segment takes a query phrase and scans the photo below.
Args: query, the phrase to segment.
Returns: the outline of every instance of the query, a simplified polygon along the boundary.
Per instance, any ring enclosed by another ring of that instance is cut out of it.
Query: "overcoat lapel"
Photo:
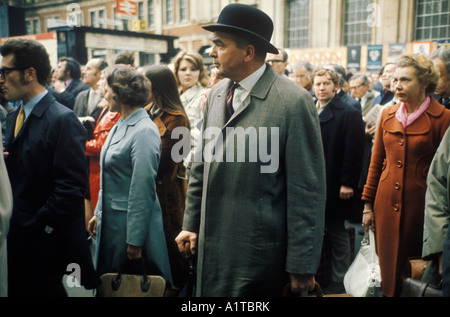
[[[19,139],[24,132],[29,126],[33,116],[41,117],[46,110],[55,99],[50,93],[47,93],[36,105],[33,109],[29,116],[24,123],[16,138],[14,138],[14,132],[16,119],[19,112],[19,108],[17,109],[7,116],[7,125],[5,135],[6,133],[6,140],[7,144],[12,144],[18,139]]]
[[[217,92],[217,109],[223,109],[219,111],[214,111],[214,116],[215,116],[213,124],[216,123],[218,128],[219,126],[222,130],[226,127],[227,121],[227,111],[226,100],[227,94],[232,85],[232,81],[228,79],[228,85],[224,86],[225,88]],[[229,119],[228,122],[230,121]]]
[[[264,73],[255,85],[250,93],[244,101],[242,105],[237,109],[226,124],[225,127],[229,125],[239,117],[242,113],[246,111],[253,106],[255,106],[255,102],[251,105],[252,98],[255,98],[261,100],[265,99],[267,96],[273,83],[276,79],[277,74],[273,70],[270,65],[266,64],[266,69]],[[225,106],[224,117],[226,114],[226,96],[229,89],[230,89],[233,82],[230,81],[226,91],[223,93]],[[276,106],[275,104],[270,106]]]
[[[124,122],[122,122],[116,129],[115,133],[113,134],[111,139],[109,145],[110,146],[119,142],[123,139],[126,133],[128,125]]]
[[[320,123],[324,123],[332,120],[334,116],[334,114],[331,103],[330,104],[326,106],[322,112],[320,113],[319,118]]]

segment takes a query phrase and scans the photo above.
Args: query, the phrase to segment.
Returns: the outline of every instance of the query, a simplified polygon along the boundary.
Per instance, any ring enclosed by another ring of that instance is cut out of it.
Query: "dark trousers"
[[[62,279],[65,272],[57,269],[59,267],[58,263],[55,237],[51,234],[46,233],[44,230],[35,228],[27,230],[11,224],[8,239],[8,297],[66,297],[67,294],[62,283]]]

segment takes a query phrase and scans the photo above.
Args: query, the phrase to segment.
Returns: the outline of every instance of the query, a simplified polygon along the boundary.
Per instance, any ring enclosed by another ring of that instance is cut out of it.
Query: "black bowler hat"
[[[275,54],[279,53],[277,48],[273,46],[270,42],[273,32],[273,23],[270,17],[262,11],[252,6],[235,3],[226,6],[221,12],[218,19],[217,24],[202,26],[205,30],[213,32],[217,31],[221,31],[237,35],[250,37],[265,48],[267,52]]]

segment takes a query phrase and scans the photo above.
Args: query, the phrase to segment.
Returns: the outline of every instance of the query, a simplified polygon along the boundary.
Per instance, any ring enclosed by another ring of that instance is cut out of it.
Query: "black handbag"
[[[443,292],[441,288],[418,280],[410,279],[412,278],[407,278],[405,282],[401,293],[401,297],[443,297]]]

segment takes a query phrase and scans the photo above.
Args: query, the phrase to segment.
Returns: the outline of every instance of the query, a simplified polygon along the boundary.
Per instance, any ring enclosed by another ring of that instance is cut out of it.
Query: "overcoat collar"
[[[52,102],[53,103],[56,99],[48,92],[35,106],[30,114],[28,119],[24,123],[23,127],[19,132],[16,138],[14,138],[14,131],[16,119],[19,113],[19,109],[17,109],[9,114],[8,114],[7,118],[6,133],[5,131],[7,143],[13,143],[16,139],[20,138],[23,133],[28,127],[33,116],[38,117],[38,118],[42,117],[45,112]]]
[[[217,113],[219,121],[223,124],[223,128],[231,124],[244,112],[250,107],[251,101],[253,97],[261,100],[265,99],[268,94],[273,83],[276,79],[278,75],[268,64],[264,73],[253,88],[247,97],[243,102],[242,106],[237,109],[227,122],[227,116],[226,97],[229,90],[234,82],[231,80],[227,79],[227,84],[221,86],[221,89],[217,93],[218,103],[221,105],[222,111]]]
[[[177,116],[178,115],[183,115],[181,112],[164,109],[164,110],[159,113],[153,120],[153,121],[158,128],[160,136],[162,137],[166,132],[167,130],[167,128],[162,119],[162,116],[164,113],[165,112],[169,114]],[[148,111],[152,105],[152,103],[143,108],[148,114]]]
[[[146,112],[142,107],[134,112],[128,117],[125,120],[121,121],[120,126],[117,126],[117,122],[116,124],[115,131],[110,141],[109,145],[111,145],[117,143],[121,140],[123,139],[129,126],[133,126],[137,124],[138,122],[144,118],[148,118],[148,114]]]
[[[205,90],[207,89],[205,88],[198,83],[196,83],[196,84],[184,92],[180,95],[180,98],[183,104],[184,106],[185,104],[186,109],[188,109],[194,106],[198,106],[190,102],[195,98],[196,98],[200,91]]]
[[[432,97],[430,104],[426,111],[412,124],[405,129],[395,116],[396,111],[400,108],[400,104],[397,104],[387,109],[388,116],[387,117],[383,124],[383,129],[391,133],[402,133],[414,135],[424,134],[428,133],[431,129],[431,122],[430,117],[440,117],[444,112],[445,108],[441,105]]]
[[[342,109],[345,107],[342,102],[339,96],[336,94],[335,96],[328,104],[319,115],[319,119],[320,123],[324,123],[332,120],[334,117],[336,109]]]

